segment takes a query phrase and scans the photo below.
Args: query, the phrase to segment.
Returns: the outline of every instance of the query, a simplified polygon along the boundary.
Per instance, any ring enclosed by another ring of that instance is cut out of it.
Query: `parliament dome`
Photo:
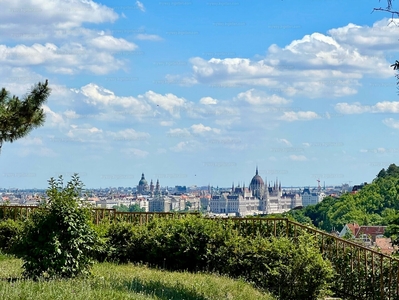
[[[254,177],[252,179],[250,185],[251,188],[257,186],[264,186],[264,182],[260,175],[258,173],[258,168],[256,168],[256,173]]]

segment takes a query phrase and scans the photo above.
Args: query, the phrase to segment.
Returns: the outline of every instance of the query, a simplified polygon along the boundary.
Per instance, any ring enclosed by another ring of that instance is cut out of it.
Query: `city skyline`
[[[178,186],[190,188],[193,187],[201,188],[208,187],[224,189],[228,189],[232,186],[239,187],[249,187],[251,180],[240,180],[233,182],[229,185],[223,186],[216,183],[209,182],[208,184],[193,184],[189,185],[181,184],[177,179],[187,177],[186,174],[167,174],[162,174],[156,173],[154,178],[145,176],[145,173],[141,173],[141,175],[137,177],[137,184],[133,181],[131,185],[124,186],[122,185],[87,187],[85,184],[84,189],[92,190],[99,189],[107,189],[129,188],[136,189],[139,184],[143,175],[149,186],[151,182],[155,185],[158,180],[162,189],[168,188],[170,189]],[[371,181],[354,182],[352,181],[343,182],[340,184],[332,184],[328,182],[316,179],[316,184],[298,185],[283,184],[282,180],[278,176],[274,178],[269,178],[262,176],[259,171],[259,176],[264,179],[266,184],[271,187],[276,183],[281,185],[283,190],[289,189],[316,188],[319,186],[322,188],[334,187],[347,185],[352,188],[355,185],[360,185]],[[135,175],[102,175],[103,179],[114,180],[124,180],[128,178],[134,180]],[[31,190],[31,189],[46,190],[48,187],[29,187],[17,188],[9,186],[11,187],[0,187],[0,189],[8,189]],[[169,185],[164,185],[159,178],[165,178],[165,175],[171,175],[166,178],[176,178],[175,182]],[[64,173],[53,178],[58,179],[60,175],[62,175],[64,182],[68,181],[76,174],[68,173]],[[3,173],[4,176],[16,176],[19,174],[9,173]],[[25,177],[33,177],[34,174],[25,173],[27,174],[20,174]],[[83,182],[82,177],[84,178],[87,174],[80,174],[76,173]],[[256,171],[252,175],[258,174]]]
[[[377,0],[357,1],[266,1],[117,1],[51,0],[27,1],[18,0],[4,4],[0,16],[0,86],[21,97],[35,83],[48,79],[52,92],[45,106],[46,122],[43,127],[33,130],[28,137],[12,143],[4,143],[0,155],[0,188],[46,188],[48,179],[62,174],[66,182],[77,172],[87,188],[135,186],[144,172],[147,181],[159,179],[162,186],[186,185],[230,187],[233,182],[249,184],[257,165],[262,179],[270,181],[278,177],[282,185],[317,186],[317,179],[323,185],[359,184],[372,181],[381,169],[398,162],[399,102],[395,74],[390,65],[399,59],[397,31],[399,19],[390,20],[391,14],[370,11],[386,4]]]

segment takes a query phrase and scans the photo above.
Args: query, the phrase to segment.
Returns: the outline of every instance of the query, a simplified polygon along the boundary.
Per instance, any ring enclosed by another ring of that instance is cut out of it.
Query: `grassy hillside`
[[[210,299],[244,299],[269,300],[276,299],[271,296],[263,294],[245,282],[214,275],[204,274],[196,274],[180,272],[169,272],[151,269],[143,266],[125,265],[117,265],[109,263],[96,264],[93,269],[93,276],[87,279],[60,280],[42,281],[21,280],[21,260],[0,256],[0,299],[4,300],[9,299],[80,299],[84,300],[119,299],[197,299],[201,300]]]

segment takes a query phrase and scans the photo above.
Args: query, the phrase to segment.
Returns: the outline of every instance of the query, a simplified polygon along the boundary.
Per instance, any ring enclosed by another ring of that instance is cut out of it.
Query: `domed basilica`
[[[140,194],[144,195],[148,193],[149,193],[150,189],[146,179],[145,178],[144,173],[142,173],[142,176],[137,187],[137,193]]]

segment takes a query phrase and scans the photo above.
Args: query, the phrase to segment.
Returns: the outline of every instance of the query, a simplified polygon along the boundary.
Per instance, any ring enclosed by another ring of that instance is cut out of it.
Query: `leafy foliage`
[[[235,277],[241,277],[251,282],[257,287],[268,290],[282,299],[316,299],[329,293],[328,288],[334,274],[332,267],[329,261],[323,259],[316,246],[314,238],[309,235],[305,235],[294,241],[284,237],[276,238],[266,239],[258,235],[254,238],[242,237],[242,236],[229,240],[226,245],[218,250],[216,255],[222,258],[223,264],[220,266],[225,274]]]
[[[21,233],[23,229],[23,223],[19,221],[16,221],[8,219],[0,222],[0,250],[5,253],[12,253],[13,251],[14,246],[14,242],[18,237]]]
[[[22,258],[24,271],[25,276],[37,279],[40,277],[63,277],[68,278],[88,274],[92,261],[93,252],[99,247],[100,243],[98,236],[92,226],[90,220],[90,210],[82,205],[79,200],[83,185],[76,173],[64,188],[62,176],[56,181],[53,177],[49,181],[49,188],[46,193],[49,199],[48,203],[44,205],[45,209],[35,211],[26,225],[18,245],[20,250],[17,254]]]
[[[334,273],[331,264],[323,258],[316,246],[314,238],[309,236],[297,239],[279,238],[251,234],[248,227],[238,228],[234,222],[225,220],[217,221],[195,216],[187,216],[181,219],[156,219],[144,226],[136,226],[126,223],[111,224],[107,235],[108,255],[109,260],[125,263],[129,262],[146,264],[171,270],[209,271],[227,275],[236,278],[241,278],[264,290],[269,290],[282,299],[314,299],[329,292],[329,282],[332,278]],[[262,230],[268,228],[258,228]]]
[[[10,93],[4,88],[0,91],[0,150],[3,142],[12,142],[27,135],[35,128],[42,126],[45,120],[45,115],[42,106],[50,95],[51,90],[48,86],[48,81],[46,80],[44,84],[40,82],[32,88],[31,92],[25,96],[23,100],[21,100],[15,96],[10,97]]]
[[[112,207],[118,211],[123,212],[145,212],[145,209],[140,207],[140,205],[139,204],[135,204],[127,206],[122,204],[120,205],[116,205]]]
[[[399,210],[399,167],[392,163],[386,170],[382,169],[378,174],[371,184],[364,185],[362,189],[356,193],[347,193],[336,199],[332,197],[326,197],[322,202],[315,205],[309,206],[304,209],[290,212],[289,215],[302,223],[306,223],[309,217],[312,221],[313,225],[321,229],[328,231],[340,231],[346,223],[357,223],[361,225],[390,225],[395,219],[399,218],[397,211]]]

